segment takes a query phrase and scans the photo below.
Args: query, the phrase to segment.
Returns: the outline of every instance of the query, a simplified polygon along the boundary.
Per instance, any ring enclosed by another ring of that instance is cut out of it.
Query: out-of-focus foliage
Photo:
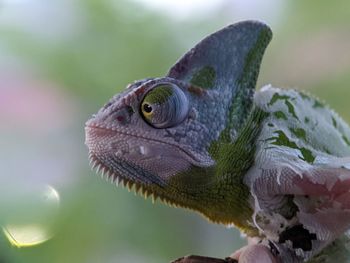
[[[171,259],[187,254],[198,254],[225,257],[244,243],[236,230],[208,223],[205,219],[191,212],[167,207],[159,203],[154,204],[100,179],[88,167],[86,150],[84,144],[84,121],[111,96],[124,88],[131,81],[146,77],[163,76],[178,57],[205,35],[242,17],[237,10],[245,10],[247,19],[265,19],[273,27],[274,39],[269,48],[262,66],[259,86],[268,83],[285,87],[309,88],[339,111],[346,119],[350,120],[349,108],[347,104],[350,63],[350,30],[348,26],[350,5],[347,1],[338,1],[336,5],[328,1],[283,1],[276,10],[261,10],[261,15],[254,7],[254,1],[221,1],[221,7],[202,16],[197,13],[185,19],[177,20],[127,0],[17,1],[11,5],[12,18],[7,20],[9,1],[0,4],[0,138],[0,165],[2,169],[0,192],[0,225],[5,226],[17,220],[24,224],[36,218],[32,213],[37,213],[35,200],[21,194],[24,190],[35,191],[37,185],[52,185],[60,195],[59,210],[55,220],[49,224],[55,235],[48,241],[36,246],[20,248],[13,247],[0,232],[0,262],[13,263],[30,262],[167,262]],[[35,20],[36,30],[27,26],[31,18]],[[45,10],[55,11],[51,17]]]
[[[58,44],[43,40],[42,38],[33,36],[31,32],[25,32],[20,28],[2,28],[2,32],[9,47],[19,56],[30,62],[32,66],[37,67],[46,75],[58,82],[75,94],[85,99],[93,100],[97,105],[107,97],[123,88],[130,80],[143,78],[145,73],[151,76],[158,76],[167,70],[167,63],[177,47],[175,37],[171,32],[170,27],[165,18],[155,14],[147,13],[140,7],[132,3],[121,1],[74,0],[69,4],[62,7],[75,7],[78,11],[75,15],[80,15],[77,27],[73,34],[62,40]],[[59,23],[64,22],[65,17],[61,17],[56,21],[47,21],[48,25],[42,24],[50,29],[50,23]]]

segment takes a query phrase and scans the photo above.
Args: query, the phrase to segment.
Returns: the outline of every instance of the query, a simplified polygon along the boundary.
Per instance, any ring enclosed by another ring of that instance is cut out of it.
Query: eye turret
[[[156,128],[167,128],[178,125],[180,123],[185,119],[188,114],[189,110],[189,102],[187,97],[183,91],[177,86],[171,83],[162,83],[164,84],[159,84],[152,88],[145,96],[141,104],[140,111],[146,122]]]

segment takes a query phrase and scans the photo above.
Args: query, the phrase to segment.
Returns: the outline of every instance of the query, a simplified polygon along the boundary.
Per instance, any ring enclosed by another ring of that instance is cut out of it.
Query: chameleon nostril
[[[133,112],[131,112],[132,108],[128,106],[117,110],[112,113],[111,118],[114,120],[112,121],[116,121],[121,125],[125,125],[129,123],[130,122],[131,114],[132,116]]]
[[[125,120],[125,118],[124,117],[119,115],[118,117],[117,115],[117,120],[120,122],[124,122]]]

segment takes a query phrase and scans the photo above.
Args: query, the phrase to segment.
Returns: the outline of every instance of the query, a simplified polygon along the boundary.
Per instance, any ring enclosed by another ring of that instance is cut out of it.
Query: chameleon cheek
[[[149,141],[139,138],[134,139],[125,135],[124,138],[119,138],[119,140],[112,143],[111,146],[115,158],[122,160],[127,160],[132,163],[137,167],[139,167],[158,177],[162,180],[167,181],[172,176],[178,173],[189,169],[190,165],[190,160],[185,154],[181,154],[177,149],[170,145],[157,142]]]

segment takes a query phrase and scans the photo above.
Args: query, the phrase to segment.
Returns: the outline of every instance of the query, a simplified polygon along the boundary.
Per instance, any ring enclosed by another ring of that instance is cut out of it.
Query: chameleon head
[[[222,159],[237,137],[251,111],[255,86],[261,60],[265,49],[271,38],[271,31],[267,25],[256,21],[245,21],[227,27],[207,37],[182,57],[170,70],[166,77],[142,80],[133,83],[123,92],[115,96],[86,123],[86,144],[89,149],[90,159],[94,166],[98,167],[111,178],[122,182],[129,187],[135,186],[135,190],[146,195],[151,194],[170,203],[196,210],[210,218],[218,220],[218,214],[223,214],[232,196],[230,188],[219,185],[227,183],[220,179],[229,172],[229,164],[233,160]],[[230,222],[230,218],[226,222]]]
[[[180,182],[173,178],[180,176],[193,167],[200,167],[205,168],[213,165],[213,161],[206,150],[211,139],[217,132],[210,131],[202,120],[197,110],[199,101],[205,106],[205,100],[211,100],[205,91],[182,82],[171,78],[158,78],[139,81],[132,84],[122,93],[115,96],[86,123],[86,145],[88,146],[90,159],[94,166],[99,166],[101,171],[114,180],[121,181],[129,187],[135,185],[135,189],[147,194],[148,193],[172,202],[169,189],[178,192],[184,192],[184,188],[180,187]],[[208,113],[206,119],[210,118],[214,121],[215,115]]]

